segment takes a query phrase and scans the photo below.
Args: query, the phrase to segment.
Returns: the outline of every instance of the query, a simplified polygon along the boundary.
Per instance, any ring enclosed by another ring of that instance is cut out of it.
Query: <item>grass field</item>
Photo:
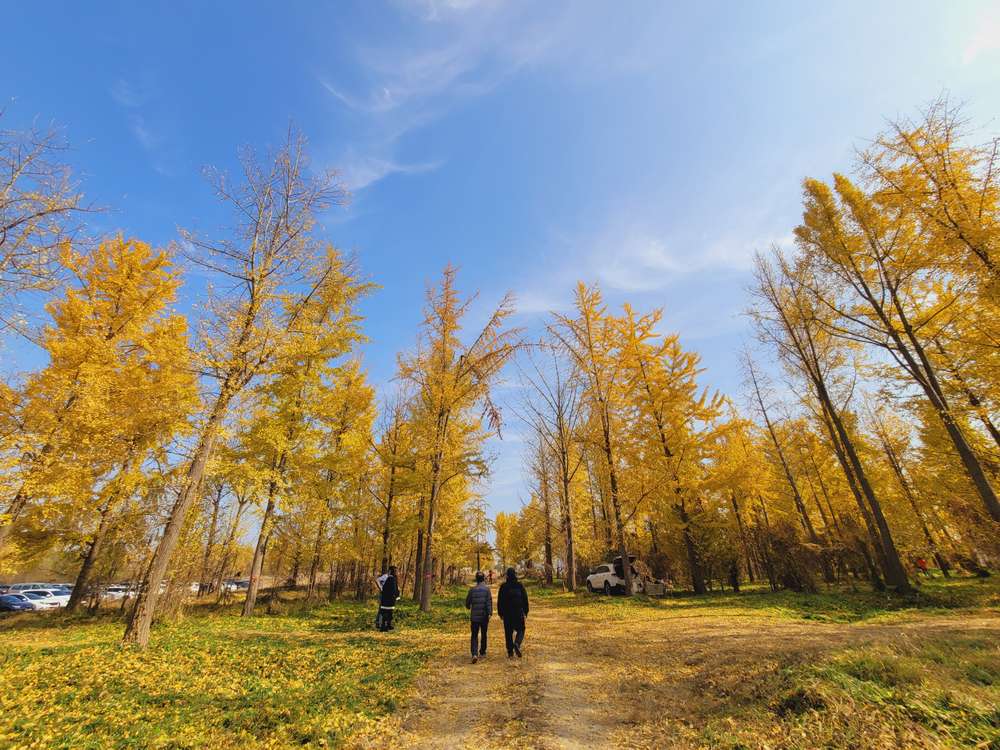
[[[747,616],[755,614],[786,619],[849,623],[868,620],[887,620],[909,613],[942,614],[964,610],[986,609],[1000,611],[1000,581],[996,577],[984,579],[968,578],[944,578],[925,579],[915,594],[905,596],[869,590],[862,584],[855,590],[840,587],[811,594],[786,591],[773,592],[762,586],[745,588],[740,592],[712,592],[699,596],[688,593],[658,597],[637,596],[632,598],[595,596],[582,591],[570,595],[557,588],[537,588],[536,593],[554,606],[574,609],[579,616],[597,620],[610,620],[658,615],[665,613],[678,616],[692,616],[700,614]]]
[[[588,742],[594,747],[666,747],[774,748],[961,747],[1000,748],[1000,644],[983,625],[1000,627],[1000,580],[931,581],[909,599],[849,590],[806,595],[757,591],[659,599],[607,597],[534,588],[529,641],[536,657],[516,683],[507,683],[499,660],[482,673],[483,703],[495,704],[491,691],[531,707],[534,724],[548,731],[524,747],[573,747],[551,740],[565,734],[558,715],[590,712],[600,693],[625,687],[636,694],[636,714],[596,730]],[[372,631],[373,604],[346,601],[309,607],[293,601],[276,614],[243,619],[234,610],[197,607],[180,622],[159,626],[146,652],[120,651],[121,623],[112,617],[14,616],[0,622],[0,746],[23,748],[238,748],[335,747],[356,736],[378,737],[378,722],[412,701],[413,746],[431,746],[454,729],[422,721],[413,678],[447,668],[454,672],[434,690],[449,691],[448,678],[467,690],[466,637],[461,591],[439,599],[428,616],[403,603],[393,634]],[[572,681],[548,673],[559,664],[580,684],[576,693]],[[470,736],[470,745],[500,747]]]
[[[412,678],[434,651],[421,646],[420,633],[443,628],[461,616],[462,602],[457,596],[439,600],[432,615],[421,614],[406,602],[398,613],[399,633],[405,629],[407,638],[372,631],[373,605],[346,601],[283,614],[242,619],[233,608],[220,613],[204,607],[177,623],[157,628],[146,652],[121,651],[118,646],[123,626],[113,618],[74,618],[21,615],[0,622],[0,746],[24,748],[192,748],[296,747],[332,745],[392,711]]]

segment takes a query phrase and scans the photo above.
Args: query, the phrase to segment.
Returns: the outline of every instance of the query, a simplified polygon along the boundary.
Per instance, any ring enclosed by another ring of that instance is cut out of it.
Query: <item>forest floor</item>
[[[488,659],[471,665],[466,634],[449,634],[440,646],[443,655],[420,677],[399,711],[375,733],[355,738],[357,746],[429,748],[546,748],[566,750],[606,748],[893,748],[1000,747],[1000,600],[994,583],[938,584],[917,606],[872,594],[777,595],[766,593],[666,600],[607,598],[535,590],[522,659],[507,660],[499,620],[493,619]]]
[[[120,650],[122,623],[113,612],[90,616],[47,613],[0,618],[0,748],[276,748],[309,747],[390,748],[729,748],[1000,748],[1000,576],[988,580],[927,581],[918,595],[908,598],[840,590],[811,595],[757,591],[659,599],[608,597],[533,587],[523,659],[507,661],[500,620],[492,620],[488,659],[471,665],[463,588],[436,599],[432,614],[420,613],[410,601],[402,602],[394,633],[373,632],[374,603],[349,601],[317,604],[286,598],[269,613],[241,619],[237,607],[195,606],[179,621],[158,625],[147,651]]]

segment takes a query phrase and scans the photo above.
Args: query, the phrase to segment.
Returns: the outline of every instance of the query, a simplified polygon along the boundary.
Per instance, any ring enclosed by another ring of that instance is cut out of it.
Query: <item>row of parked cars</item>
[[[67,606],[74,587],[70,584],[60,583],[17,583],[15,584],[0,584],[0,612],[12,612],[55,609]],[[135,596],[137,590],[134,586],[126,584],[104,585],[100,590],[101,599],[109,601],[118,601]],[[222,582],[222,589],[231,593],[245,592],[249,587],[249,580],[228,579]],[[199,583],[191,583],[190,588],[191,593],[198,593],[201,587]]]
[[[74,587],[72,584],[58,583],[19,583],[15,584],[0,584],[0,612],[55,609],[67,606]],[[135,587],[123,584],[114,584],[101,587],[99,591],[101,598],[105,600],[116,601],[135,595]]]
[[[36,610],[55,609],[67,606],[72,592],[72,586],[67,584],[33,583],[20,583],[0,587],[0,611],[6,611],[11,612]]]

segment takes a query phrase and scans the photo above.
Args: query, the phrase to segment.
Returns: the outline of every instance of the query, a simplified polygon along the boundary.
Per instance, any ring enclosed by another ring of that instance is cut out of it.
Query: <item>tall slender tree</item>
[[[222,277],[231,291],[211,301],[212,316],[206,321],[200,354],[206,378],[216,386],[206,396],[206,405],[188,467],[128,619],[123,644],[144,647],[148,642],[161,586],[176,547],[188,509],[200,495],[203,476],[232,403],[254,379],[272,365],[283,341],[295,327],[301,309],[312,297],[307,293],[300,296],[300,306],[286,307],[288,291],[303,281],[306,270],[322,249],[313,232],[316,214],[345,199],[333,173],[317,174],[310,169],[303,138],[291,132],[285,145],[262,165],[249,149],[242,154],[243,182],[234,186],[223,173],[210,173],[219,198],[232,209],[237,221],[229,238],[212,242],[192,233],[184,233],[185,254],[194,264]]]

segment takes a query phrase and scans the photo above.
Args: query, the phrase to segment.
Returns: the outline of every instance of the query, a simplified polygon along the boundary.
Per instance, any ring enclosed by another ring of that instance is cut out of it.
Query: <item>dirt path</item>
[[[528,620],[523,659],[506,659],[500,620],[492,620],[488,658],[474,665],[469,662],[467,630],[435,636],[445,656],[416,682],[413,694],[378,741],[368,736],[363,744],[368,747],[496,750],[509,747],[566,750],[631,747],[670,747],[669,726],[698,724],[706,716],[757,700],[784,667],[848,645],[943,636],[956,633],[1000,639],[1000,618],[986,616],[964,617],[924,616],[890,623],[849,625],[773,619],[758,616],[728,617],[659,613],[655,618],[626,622],[597,622],[569,609],[552,607],[537,599]],[[624,703],[618,696],[623,689],[634,698]]]
[[[593,624],[571,619],[559,610],[536,605],[528,619],[523,659],[506,659],[502,625],[496,618],[491,624],[490,643],[487,659],[471,665],[466,641],[453,645],[444,665],[426,676],[418,686],[415,700],[405,708],[401,723],[407,746],[426,748],[497,748],[506,747],[571,749],[600,746],[612,728],[594,695],[605,654],[583,654],[578,651],[580,643],[592,642]]]

